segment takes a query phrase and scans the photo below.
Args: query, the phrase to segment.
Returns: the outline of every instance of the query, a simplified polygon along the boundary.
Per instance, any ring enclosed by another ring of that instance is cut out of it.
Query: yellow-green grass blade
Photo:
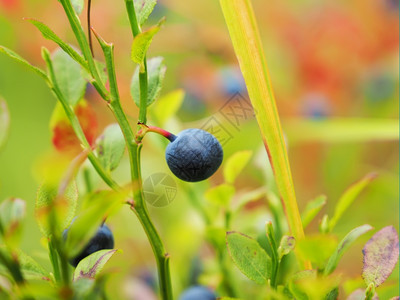
[[[293,236],[298,240],[304,239],[304,233],[296,199],[287,153],[275,100],[270,81],[266,62],[253,10],[249,0],[220,0],[221,6],[239,64],[245,80],[250,99],[256,113],[256,117],[274,172],[277,185],[284,204],[289,226]],[[309,263],[305,263],[306,268],[310,267]]]

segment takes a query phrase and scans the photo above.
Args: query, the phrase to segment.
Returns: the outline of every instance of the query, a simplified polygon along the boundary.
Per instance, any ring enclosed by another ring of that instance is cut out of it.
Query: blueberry
[[[86,246],[79,254],[72,258],[69,261],[72,266],[76,267],[80,261],[91,254],[100,250],[109,249],[113,249],[114,245],[114,240],[113,235],[111,231],[107,225],[103,224],[98,229],[94,237],[90,240]],[[66,240],[68,233],[68,229],[64,229],[63,236],[64,240]]]
[[[216,300],[216,295],[209,289],[203,286],[193,286],[183,292],[180,297],[179,300]]]
[[[172,172],[176,176],[182,180],[190,182],[195,182],[207,179],[214,174],[221,164],[223,159],[223,153],[221,145],[213,135],[201,129],[186,129],[174,137],[170,138],[171,142],[166,149],[166,157],[167,163]]]

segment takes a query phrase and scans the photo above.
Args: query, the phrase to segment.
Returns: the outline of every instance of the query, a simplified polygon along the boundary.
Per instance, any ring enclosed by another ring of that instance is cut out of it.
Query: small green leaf
[[[369,285],[372,283],[377,287],[385,281],[392,272],[397,263],[399,256],[399,240],[397,232],[393,226],[388,226],[373,235],[371,239],[366,243],[363,249],[363,269],[362,276],[366,284]]]
[[[71,3],[77,15],[80,15],[82,12],[84,5],[84,0],[71,0]]]
[[[294,274],[292,276],[289,282],[289,289],[291,293],[292,293],[296,300],[307,300],[309,299],[307,295],[301,288],[301,287],[297,284],[303,280],[313,280],[317,278],[317,275],[316,270],[304,270],[306,271],[301,271]]]
[[[105,249],[107,250],[102,250],[95,252],[81,260],[77,266],[74,273],[74,282],[82,278],[89,278],[94,279],[100,272],[103,268],[109,259],[117,252],[121,252],[120,250],[112,249]]]
[[[7,139],[9,131],[10,121],[10,117],[8,108],[7,103],[4,99],[0,98],[0,149],[3,147]]]
[[[332,236],[324,234],[317,235],[308,235],[305,239],[298,241],[296,248],[299,254],[303,259],[308,260],[316,264],[318,268],[322,268],[324,266],[326,261],[332,254],[337,245],[336,239]]]
[[[163,57],[155,57],[147,60],[148,83],[147,106],[151,105],[157,98],[161,90],[166,71],[166,67],[163,61]],[[136,69],[131,82],[131,94],[134,101],[137,106],[140,107],[140,96],[139,73],[139,67]]]
[[[236,232],[228,232],[226,238],[229,252],[234,262],[241,272],[249,278],[259,284],[265,284],[271,276],[271,259],[261,246],[259,245],[257,241],[243,234]]]
[[[84,95],[86,88],[86,82],[80,65],[76,62],[66,53],[60,49],[58,49],[52,54],[52,58],[53,66],[56,77],[57,83],[63,95],[66,99],[70,105],[74,106]]]
[[[48,82],[48,78],[46,73],[41,69],[35,66],[34,66],[13,51],[3,46],[0,46],[0,53],[4,53],[5,54],[16,61],[17,61],[28,67],[39,75],[44,79]]]
[[[361,226],[354,229],[345,236],[341,242],[340,242],[332,256],[330,258],[328,262],[324,271],[324,275],[328,275],[333,272],[336,268],[339,261],[345,252],[358,237],[364,234],[370,230],[373,229],[370,225],[366,224]]]
[[[39,188],[36,199],[35,210],[36,217],[40,230],[47,238],[55,231],[60,234],[62,230],[66,228],[70,223],[74,216],[77,204],[78,196],[78,189],[74,180],[66,189],[64,196],[57,197],[58,189],[56,186],[46,183],[42,184]]]
[[[326,197],[325,195],[321,195],[309,202],[308,202],[302,214],[301,215],[302,222],[304,228],[308,226],[315,217],[326,203]]]
[[[156,104],[152,107],[151,112],[155,120],[162,126],[164,125],[167,120],[174,116],[181,106],[184,100],[185,92],[181,89],[177,89],[163,96],[157,100]]]
[[[25,279],[38,279],[49,280],[50,276],[50,274],[40,265],[31,257],[19,250],[17,253],[17,255],[21,270],[23,274]]]
[[[0,205],[0,232],[1,236],[6,244],[11,247],[17,247],[19,243],[21,237],[22,229],[22,222],[25,216],[26,208],[26,204],[23,200],[16,198],[10,198],[3,201]]]
[[[356,182],[346,189],[346,190],[340,198],[335,208],[334,214],[329,222],[329,231],[332,231],[336,225],[338,221],[353,202],[355,199],[364,189],[377,175],[374,173],[369,173],[360,180]]]
[[[88,69],[87,63],[86,62],[82,56],[55,34],[48,26],[41,22],[37,20],[29,18],[24,19],[27,20],[35,26],[42,34],[44,38],[50,40],[54,42],[58,45],[72,58],[82,66],[86,69]]]
[[[211,203],[225,207],[229,206],[229,204],[235,192],[235,188],[232,185],[228,184],[222,184],[215,187],[208,189],[205,194],[205,198]]]
[[[135,37],[132,43],[131,50],[131,59],[136,63],[140,65],[140,71],[144,73],[144,60],[145,56],[155,34],[160,30],[163,23],[164,23],[165,19],[163,19],[156,25],[151,27],[145,31],[142,32]]]
[[[97,230],[104,218],[114,213],[122,206],[123,202],[126,197],[123,193],[119,193],[115,191],[101,191],[88,195],[84,202],[80,213],[69,228],[65,246],[68,252],[70,257],[73,257],[79,253],[87,244]]]
[[[98,139],[96,143],[97,144],[96,149],[97,155],[101,163],[106,170],[111,171],[117,168],[123,156],[125,149],[125,141],[124,136],[118,124],[114,123],[106,127],[102,135]]]
[[[281,260],[283,256],[287,255],[288,254],[292,251],[294,250],[296,242],[294,237],[292,236],[290,236],[284,235],[281,240],[280,243],[278,250],[278,254],[279,260]]]
[[[228,183],[233,184],[238,175],[240,174],[249,161],[252,155],[252,151],[246,151],[248,150],[244,151],[241,151],[237,152],[228,158],[227,162],[225,164],[223,172],[224,174],[225,181]]]
[[[157,2],[156,0],[134,0],[135,11],[136,13],[138,22],[140,26],[142,26],[149,16],[153,10]]]

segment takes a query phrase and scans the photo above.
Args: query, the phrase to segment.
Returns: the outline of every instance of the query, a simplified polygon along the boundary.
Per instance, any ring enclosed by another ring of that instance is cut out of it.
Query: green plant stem
[[[53,269],[54,275],[56,282],[60,282],[61,280],[61,276],[59,262],[58,255],[56,251],[54,243],[52,240],[53,239],[49,239],[48,247],[49,249],[49,255],[50,259]]]
[[[91,147],[86,138],[78,119],[73,110],[63,95],[57,83],[52,64],[48,51],[43,48],[42,53],[43,57],[46,62],[50,78],[49,79],[48,84],[50,88],[60,102],[69,121],[84,150],[88,150],[88,158],[99,175],[103,179],[105,183],[113,189],[116,190],[120,189],[118,185],[109,175],[104,169],[99,161],[92,151]]]
[[[272,260],[272,265],[271,284],[272,288],[276,289],[277,285],[277,278],[279,266],[279,261],[277,249],[277,245],[275,239],[273,227],[271,222],[269,222],[266,227],[266,232],[267,238],[271,248]]]
[[[147,103],[148,83],[147,60],[144,56],[144,72],[139,72],[139,81],[140,95],[139,104],[140,102],[139,109],[139,122],[145,124],[146,124],[147,120]],[[133,0],[125,0],[126,8],[133,36],[134,39],[141,31],[140,27],[138,23],[134,5]]]
[[[129,155],[131,172],[131,181],[133,193],[133,198],[135,203],[132,208],[139,219],[143,227],[151,245],[154,254],[156,259],[158,270],[160,286],[160,293],[163,300],[168,300],[172,299],[172,293],[169,264],[169,256],[165,251],[162,241],[154,225],[151,220],[147,209],[142,187],[140,156],[141,150],[141,144],[137,144],[134,134],[121,105],[116,78],[114,62],[113,45],[107,43],[93,30],[102,48],[105,58],[110,84],[111,101],[109,105],[123,132],[127,145]]]
[[[109,93],[102,82],[98,71],[95,65],[94,59],[91,52],[89,44],[82,27],[80,21],[75,12],[73,8],[70,0],[60,0],[68,19],[75,36],[82,51],[83,55],[86,60],[88,64],[89,70],[94,79],[92,83],[101,96],[107,101],[109,100]]]
[[[275,100],[270,81],[266,62],[260,36],[258,30],[253,9],[250,0],[220,0],[220,3],[240,67],[244,77],[252,105],[257,113],[256,117],[271,164],[274,172],[276,183],[283,201],[289,226],[293,236],[299,241],[304,238],[304,233],[300,215],[296,199],[287,153]],[[307,269],[311,269],[311,262],[305,261],[303,266]]]

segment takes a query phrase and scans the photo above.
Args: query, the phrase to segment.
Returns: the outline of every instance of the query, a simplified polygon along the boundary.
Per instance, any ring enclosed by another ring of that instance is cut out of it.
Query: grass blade
[[[285,205],[287,218],[292,235],[298,240],[304,239],[304,233],[296,199],[287,153],[275,100],[270,81],[265,58],[253,10],[249,0],[220,0],[221,6],[239,64],[244,77],[250,98],[255,111],[257,120],[271,164],[273,168],[277,185],[281,196]],[[309,268],[310,264],[306,262],[306,267]]]

